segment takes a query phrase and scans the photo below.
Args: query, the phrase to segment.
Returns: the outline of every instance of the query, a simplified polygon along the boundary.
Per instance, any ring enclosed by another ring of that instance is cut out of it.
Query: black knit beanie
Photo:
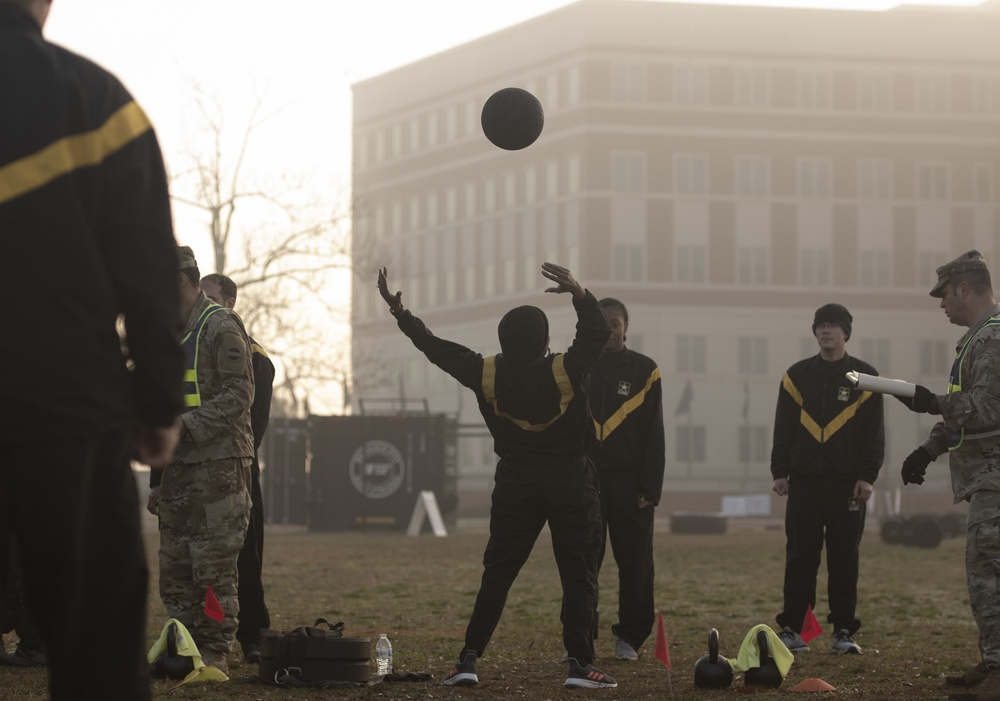
[[[546,350],[549,338],[549,328],[546,314],[537,307],[526,305],[511,309],[501,320],[498,327],[499,341],[504,358],[513,365],[524,365],[542,356]]]
[[[848,340],[851,334],[853,318],[849,311],[842,305],[834,303],[830,303],[823,306],[816,310],[812,330],[815,336],[816,327],[822,323],[834,323],[840,325],[843,329]]]

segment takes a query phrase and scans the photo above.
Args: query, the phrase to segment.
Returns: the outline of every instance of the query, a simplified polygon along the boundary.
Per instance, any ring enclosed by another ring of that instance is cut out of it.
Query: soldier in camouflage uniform
[[[980,701],[1000,701],[1000,611],[996,583],[1000,576],[1000,397],[1000,308],[995,299],[985,259],[974,249],[937,269],[938,281],[930,294],[941,299],[940,305],[952,323],[970,329],[958,342],[956,357],[950,375],[947,395],[936,395],[917,385],[915,397],[901,401],[914,411],[941,415],[941,421],[935,425],[927,439],[902,464],[903,483],[922,484],[929,462],[948,452],[955,503],[969,501],[966,553],[967,584],[972,611],[979,630],[982,659],[974,668],[964,674],[945,676],[946,685],[957,687],[978,687],[974,692],[953,694],[950,698]]]
[[[225,656],[230,652],[239,620],[237,560],[246,535],[250,510],[249,482],[254,449],[249,412],[254,394],[250,346],[243,324],[233,311],[212,303],[199,288],[199,271],[190,247],[180,247],[182,313],[186,320],[183,338],[189,364],[185,377],[185,402],[180,439],[172,462],[162,472],[162,482],[157,486],[155,471],[149,509],[158,513],[160,532],[160,596],[169,614],[187,626],[206,663],[228,672]],[[205,614],[206,591],[210,585],[225,614],[221,624]]]

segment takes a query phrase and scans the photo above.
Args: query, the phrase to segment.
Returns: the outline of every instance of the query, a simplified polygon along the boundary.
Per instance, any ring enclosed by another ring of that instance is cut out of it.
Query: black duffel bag
[[[369,665],[371,654],[371,641],[367,638],[348,638],[343,636],[344,622],[332,624],[319,617],[312,627],[304,626],[289,631],[261,630],[260,646],[261,658],[258,675],[261,681],[282,686],[335,687],[340,686],[357,686],[369,683]]]

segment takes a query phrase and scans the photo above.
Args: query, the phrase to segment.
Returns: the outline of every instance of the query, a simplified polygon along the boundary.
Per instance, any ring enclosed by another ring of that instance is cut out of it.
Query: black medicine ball
[[[539,136],[543,128],[544,118],[542,106],[535,96],[523,89],[510,87],[495,92],[485,103],[482,111],[481,124],[486,137],[495,145],[506,150],[520,150],[532,144]]]

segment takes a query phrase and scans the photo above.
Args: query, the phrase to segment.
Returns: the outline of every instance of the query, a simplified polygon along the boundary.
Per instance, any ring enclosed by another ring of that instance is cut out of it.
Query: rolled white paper
[[[916,385],[902,380],[880,377],[854,371],[846,372],[846,377],[860,389],[907,398],[912,398],[915,394]]]

